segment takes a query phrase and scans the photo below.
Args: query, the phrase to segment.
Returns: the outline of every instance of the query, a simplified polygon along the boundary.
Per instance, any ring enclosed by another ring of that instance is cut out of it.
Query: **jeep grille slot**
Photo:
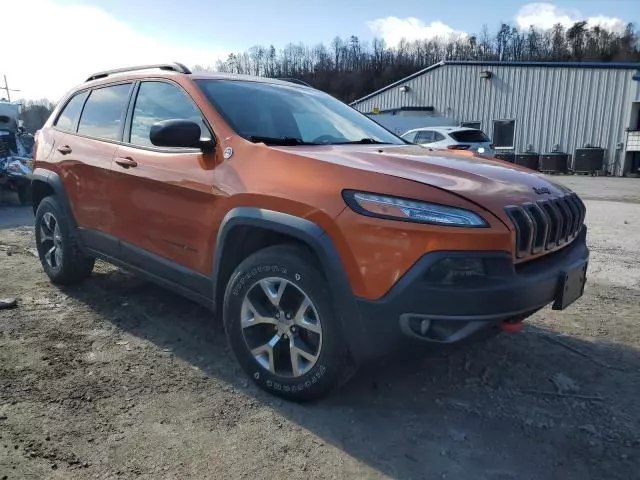
[[[516,258],[523,258],[559,247],[573,240],[581,230],[585,218],[586,208],[580,199],[574,193],[565,196],[542,201],[535,203],[527,203],[517,206],[505,206],[505,211],[512,221],[515,228],[516,244]]]
[[[505,209],[515,226],[516,236],[516,245],[517,257],[520,258],[526,256],[531,251],[534,232],[534,227],[533,222],[530,217],[522,207],[510,206]]]
[[[548,234],[548,230],[549,226],[541,207],[536,204],[529,203],[523,205],[524,208],[529,215],[533,222],[534,230],[532,248],[531,252],[535,254],[540,253],[545,247]]]

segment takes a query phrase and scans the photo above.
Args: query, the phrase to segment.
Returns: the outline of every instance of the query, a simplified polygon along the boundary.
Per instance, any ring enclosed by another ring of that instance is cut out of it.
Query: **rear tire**
[[[347,347],[326,286],[327,281],[319,272],[312,257],[305,248],[295,245],[280,245],[266,248],[246,258],[236,269],[229,281],[225,293],[223,313],[226,334],[230,346],[243,370],[259,387],[277,396],[294,401],[311,401],[322,397],[341,384],[347,371]]]
[[[54,197],[50,196],[43,199],[37,208],[35,223],[35,235],[39,257],[45,271],[53,283],[64,285],[78,283],[90,275],[94,267],[95,259],[84,252],[81,248],[76,236],[77,234],[71,227],[68,219]]]

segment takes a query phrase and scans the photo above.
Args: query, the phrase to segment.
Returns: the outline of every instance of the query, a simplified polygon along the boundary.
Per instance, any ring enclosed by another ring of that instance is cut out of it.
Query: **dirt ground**
[[[258,390],[245,378],[227,350],[221,325],[203,308],[101,262],[88,282],[78,287],[63,289],[50,285],[33,253],[32,214],[28,208],[0,206],[0,297],[18,297],[17,309],[0,311],[0,478],[294,478],[561,479],[632,479],[640,469],[640,179],[557,177],[583,195],[588,209],[589,242],[592,254],[589,281],[584,298],[562,313],[544,309],[529,320],[522,334],[504,335],[465,348],[407,356],[371,366],[327,400],[311,405],[288,404]]]

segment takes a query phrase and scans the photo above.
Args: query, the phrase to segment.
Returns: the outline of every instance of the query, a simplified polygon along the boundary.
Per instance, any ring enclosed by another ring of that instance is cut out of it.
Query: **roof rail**
[[[278,80],[284,81],[297,84],[302,85],[313,88],[310,84],[307,83],[302,80],[294,78],[278,78]]]
[[[93,81],[94,80],[107,77],[112,74],[128,72],[150,69],[159,69],[167,71],[173,71],[186,74],[190,74],[191,72],[186,66],[177,62],[171,63],[153,64],[113,69],[95,73],[88,77],[85,82]]]

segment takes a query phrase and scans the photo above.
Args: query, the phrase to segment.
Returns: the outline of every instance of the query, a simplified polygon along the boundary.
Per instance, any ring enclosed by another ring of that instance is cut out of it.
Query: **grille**
[[[577,236],[581,229],[585,219],[586,209],[582,201],[574,193],[558,198],[554,198],[534,203],[527,203],[517,206],[508,206],[504,209],[513,222],[516,233],[516,250],[517,258],[521,258],[547,251],[563,245],[570,242]]]

